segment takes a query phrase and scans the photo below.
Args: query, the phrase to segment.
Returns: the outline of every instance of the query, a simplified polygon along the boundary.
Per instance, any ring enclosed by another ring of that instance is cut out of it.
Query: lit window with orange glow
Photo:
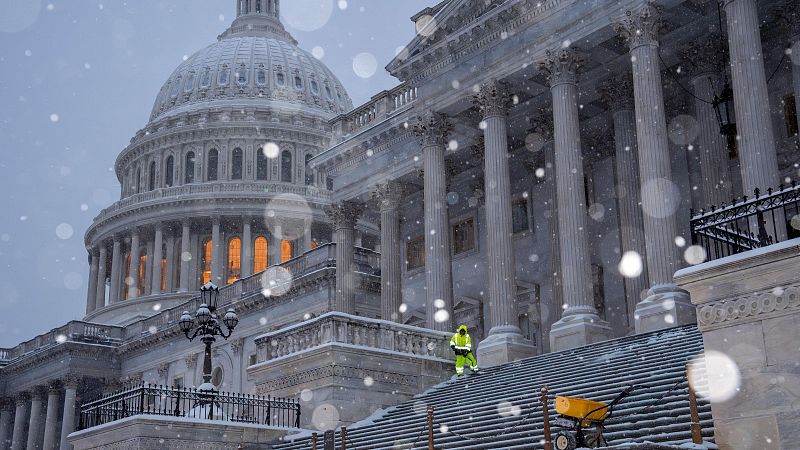
[[[254,248],[254,273],[258,273],[262,272],[266,270],[268,266],[268,242],[266,238],[262,236],[260,236],[255,239]]]
[[[281,244],[281,262],[285,262],[292,259],[292,253],[293,249],[292,246],[292,242],[288,240],[283,240]]]
[[[202,284],[204,285],[210,282],[211,278],[211,269],[213,249],[213,244],[211,239],[209,239],[204,242],[203,246],[202,269]]]
[[[148,258],[146,254],[142,254],[140,257],[138,276],[137,285],[137,296],[142,296],[145,292],[145,279],[147,271],[147,260]]]
[[[236,237],[231,239],[229,242],[228,255],[227,284],[233,283],[241,277],[241,256],[242,244],[240,238]]]
[[[319,245],[316,239],[312,239],[311,241],[310,248],[312,250],[317,249]]]
[[[167,264],[167,260],[164,256],[161,261],[161,279],[160,283],[162,292],[166,290],[166,276],[167,278],[166,270]]]

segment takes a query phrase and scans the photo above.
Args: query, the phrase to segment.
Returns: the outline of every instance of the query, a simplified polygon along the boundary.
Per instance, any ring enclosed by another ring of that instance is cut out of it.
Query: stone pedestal
[[[664,286],[655,286],[649,289],[646,298],[637,304],[634,316],[636,330],[654,331],[662,329],[696,322],[695,308],[690,301],[688,292],[671,285]]]
[[[258,394],[301,399],[301,426],[318,430],[332,429],[342,425],[348,425],[372,415],[376,410],[388,408],[409,400],[427,388],[451,377],[454,372],[452,353],[449,347],[450,334],[376,319],[370,319],[339,313],[329,313],[312,320],[257,338],[258,363],[248,368],[248,378],[256,385]]]
[[[722,449],[763,449],[772,450],[797,448],[800,437],[798,426],[800,422],[800,343],[800,284],[797,273],[800,262],[800,239],[794,239],[760,249],[712,261],[684,269],[675,274],[677,283],[691,293],[692,302],[697,308],[697,317],[706,352],[720,352],[723,364],[706,362],[709,390],[700,389],[700,394],[714,394],[711,399],[716,443]]]

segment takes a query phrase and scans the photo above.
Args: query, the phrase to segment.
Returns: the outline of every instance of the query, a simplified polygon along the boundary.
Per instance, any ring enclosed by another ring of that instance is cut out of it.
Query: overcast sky
[[[0,256],[4,262],[0,277],[0,347],[9,347],[84,315],[88,275],[87,254],[83,242],[83,234],[98,212],[119,199],[119,184],[112,170],[114,159],[147,120],[159,88],[185,57],[215,41],[235,17],[235,0],[0,0],[0,204]],[[409,17],[437,0],[283,0],[284,23],[304,49],[316,52],[343,82],[357,106],[373,95],[398,83],[382,69],[400,48],[413,38],[415,28]],[[378,63],[375,75],[371,75],[369,56],[373,55]]]

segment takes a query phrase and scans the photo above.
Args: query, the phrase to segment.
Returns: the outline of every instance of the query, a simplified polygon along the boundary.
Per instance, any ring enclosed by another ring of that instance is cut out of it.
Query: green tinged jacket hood
[[[468,331],[467,326],[462,324],[462,325],[459,326],[458,331],[459,333],[462,329],[466,332]]]

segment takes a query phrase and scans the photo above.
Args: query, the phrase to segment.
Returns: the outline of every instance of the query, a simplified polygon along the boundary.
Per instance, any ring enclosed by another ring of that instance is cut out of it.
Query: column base
[[[518,327],[512,326],[493,327],[486,338],[480,342],[476,352],[476,357],[478,361],[479,367],[491,367],[537,355],[539,352],[536,346],[529,340],[524,337]]]
[[[550,341],[551,351],[554,352],[580,347],[594,343],[604,341],[612,338],[612,332],[609,324],[601,319],[597,314],[577,314],[563,317],[552,325],[550,332]]]
[[[647,297],[636,305],[634,317],[636,334],[640,334],[678,326],[696,323],[696,308],[691,303],[689,293],[673,284],[655,286],[649,289]]]

